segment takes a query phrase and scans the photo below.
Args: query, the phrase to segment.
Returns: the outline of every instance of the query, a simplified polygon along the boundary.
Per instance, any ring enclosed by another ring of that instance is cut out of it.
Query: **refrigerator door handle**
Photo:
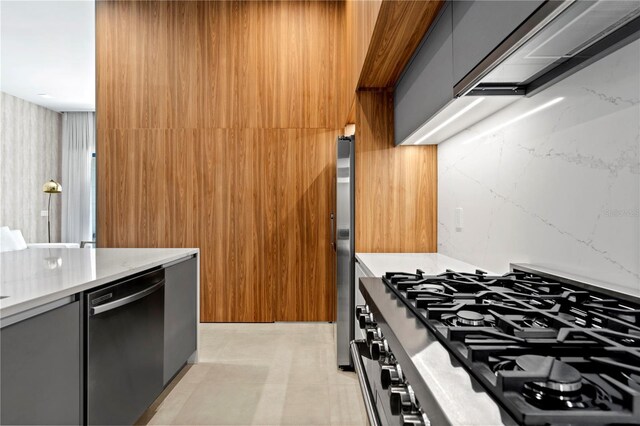
[[[331,236],[330,235],[331,241],[331,246],[334,251],[336,251],[335,229],[335,217],[334,213],[330,213],[330,220],[331,224],[330,228]]]

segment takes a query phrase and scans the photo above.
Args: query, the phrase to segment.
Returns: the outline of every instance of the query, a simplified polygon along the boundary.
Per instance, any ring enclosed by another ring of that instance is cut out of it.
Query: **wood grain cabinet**
[[[542,4],[545,0],[531,0],[509,1],[499,0],[493,1],[477,0],[471,1],[457,0],[452,2],[453,34],[453,74],[454,84],[458,83],[479,63],[518,27],[529,16]]]
[[[53,307],[44,312],[31,316],[21,314],[22,320],[0,329],[0,424],[23,424],[76,425],[81,424],[81,338],[80,301],[71,301],[65,305]]]

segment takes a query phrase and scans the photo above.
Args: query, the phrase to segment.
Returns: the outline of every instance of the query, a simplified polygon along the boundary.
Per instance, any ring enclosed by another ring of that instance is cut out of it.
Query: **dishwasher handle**
[[[90,308],[90,314],[91,316],[100,314],[125,305],[145,297],[153,293],[163,287],[166,281],[162,280],[155,284],[141,291],[127,296],[117,300],[94,307]]]

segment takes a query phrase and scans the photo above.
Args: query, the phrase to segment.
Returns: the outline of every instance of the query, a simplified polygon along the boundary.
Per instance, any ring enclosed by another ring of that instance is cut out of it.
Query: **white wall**
[[[61,114],[7,94],[0,92],[0,226],[8,226],[13,229],[20,229],[28,243],[47,242],[47,217],[40,216],[41,210],[47,210],[48,195],[42,192],[43,183],[51,179],[61,182]],[[52,199],[51,236],[53,242],[60,241],[60,228],[61,194],[54,194]]]
[[[510,261],[540,264],[612,283],[619,288],[640,288],[640,41],[636,41],[531,98],[523,98],[494,115],[439,145],[438,251],[496,272],[507,272]],[[491,130],[559,97],[563,100],[521,120],[496,131]],[[455,229],[454,210],[462,206],[464,213],[462,230]]]

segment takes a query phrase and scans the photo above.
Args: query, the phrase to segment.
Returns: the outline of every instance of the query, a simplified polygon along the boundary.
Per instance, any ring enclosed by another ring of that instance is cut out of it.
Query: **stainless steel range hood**
[[[636,38],[640,29],[640,0],[553,0],[545,3],[454,87],[454,97],[469,95],[532,95]]]

